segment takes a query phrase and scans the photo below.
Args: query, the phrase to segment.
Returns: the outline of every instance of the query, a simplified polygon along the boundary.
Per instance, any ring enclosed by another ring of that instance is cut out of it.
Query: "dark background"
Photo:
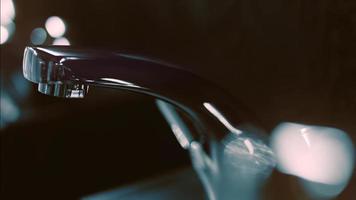
[[[231,0],[220,1],[204,0],[165,1],[67,0],[16,0],[15,4],[16,10],[16,31],[11,41],[1,46],[1,59],[2,89],[10,92],[22,112],[20,120],[1,129],[1,172],[2,192],[7,199],[19,199],[25,197],[34,197],[38,199],[73,198],[103,190],[160,173],[166,170],[190,164],[188,157],[178,144],[150,98],[132,94],[104,89],[91,89],[88,98],[80,100],[63,100],[38,94],[34,86],[30,85],[31,92],[25,97],[17,94],[10,79],[11,75],[20,71],[24,46],[30,45],[30,34],[34,28],[42,26],[49,16],[57,15],[65,20],[67,27],[66,36],[74,46],[84,47],[120,49],[159,58],[186,68],[218,84],[233,95],[257,116],[255,124],[268,132],[280,122],[287,121],[337,127],[346,131],[356,143],[356,2],[352,0],[287,1]],[[352,183],[345,192],[347,200],[356,186]]]

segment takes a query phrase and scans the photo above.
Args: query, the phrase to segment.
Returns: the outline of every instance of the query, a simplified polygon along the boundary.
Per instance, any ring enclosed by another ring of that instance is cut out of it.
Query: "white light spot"
[[[1,0],[1,25],[6,25],[12,22],[12,21],[15,17],[15,10],[14,5],[12,0]]]
[[[184,133],[183,132],[177,124],[173,124],[172,123],[171,128],[178,141],[182,146],[182,147],[186,149],[187,148],[188,148],[190,143],[189,142],[187,138],[186,138]]]
[[[278,160],[278,169],[287,174],[295,175],[308,183],[303,185],[314,195],[321,197],[318,191],[321,188],[320,185],[327,185],[329,192],[328,197],[330,198],[339,194],[348,183],[353,171],[354,165],[354,148],[350,139],[346,133],[341,130],[329,127],[315,126],[310,126],[292,123],[283,123],[273,131],[271,141],[271,146]]]
[[[250,140],[249,139],[245,139],[244,142],[245,145],[248,150],[248,151],[250,154],[254,154],[254,148]]]
[[[308,136],[308,129],[306,128],[302,128],[300,132],[301,132],[301,134],[305,141],[308,146],[310,147],[311,144],[310,143]]]
[[[32,31],[31,36],[31,40],[32,44],[36,45],[40,45],[44,43],[46,40],[47,36],[47,32],[42,28],[36,28]]]
[[[158,108],[168,123],[170,124],[171,128],[179,143],[184,149],[188,149],[191,141],[193,140],[190,132],[188,128],[183,121],[173,106],[173,105],[170,104],[160,100],[156,100],[156,103]]]
[[[204,107],[220,121],[227,129],[233,133],[237,134],[241,134],[243,132],[239,130],[232,126],[230,122],[223,116],[223,114],[218,111],[212,104],[208,103],[203,103]]]
[[[117,79],[109,78],[101,78],[101,80],[113,82],[124,85],[133,86],[138,87],[132,83],[125,81]]]
[[[6,27],[5,27],[1,25],[1,33],[0,44],[4,44],[9,38],[9,32]]]
[[[66,27],[64,22],[60,17],[56,16],[51,16],[53,17],[50,17],[46,20],[45,25],[46,29],[50,36],[55,37],[53,38],[58,38],[64,35],[65,31],[66,31]]]
[[[62,38],[57,38],[53,41],[53,45],[67,46],[71,45],[70,44],[69,40],[64,37],[60,37]]]

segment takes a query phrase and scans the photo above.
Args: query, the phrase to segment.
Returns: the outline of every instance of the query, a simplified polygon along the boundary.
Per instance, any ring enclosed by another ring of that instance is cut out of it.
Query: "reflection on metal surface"
[[[247,136],[240,139],[238,145],[242,144],[247,155],[223,150],[232,150],[233,141],[226,147],[221,148],[220,138],[227,135],[241,136],[242,132],[232,126],[239,118],[234,119],[233,109],[227,110],[217,110],[218,105],[222,104],[234,109],[236,105],[232,105],[233,100],[215,85],[189,72],[161,62],[139,58],[135,56],[123,56],[115,52],[95,50],[83,50],[64,47],[27,47],[24,54],[23,71],[25,78],[39,85],[38,90],[43,93],[49,95],[69,98],[78,97],[72,94],[73,89],[80,89],[84,91],[79,96],[84,98],[88,86],[97,86],[128,90],[149,95],[158,99],[157,104],[168,122],[181,145],[189,150],[193,165],[204,185],[210,199],[214,199],[222,192],[234,192],[234,188],[221,191],[218,183],[224,183],[226,177],[219,170],[219,166],[225,169],[229,159],[245,163],[245,158],[249,156],[248,162],[255,161],[258,156],[262,156],[260,148],[255,141]],[[200,138],[194,141],[187,127],[176,112],[177,108],[186,114],[192,120]],[[232,168],[236,178],[242,173],[241,168]],[[206,141],[210,152],[206,153],[202,146],[204,140]],[[265,163],[262,161],[253,164],[260,167]],[[250,179],[251,185],[260,179]],[[206,103],[207,99],[211,99],[212,103]],[[226,160],[225,153],[229,154]],[[256,172],[257,168],[251,170]],[[228,114],[229,118],[223,114]]]
[[[220,180],[216,185],[222,185],[217,187],[217,192],[218,199],[236,199],[251,200],[260,198],[261,188],[271,174],[276,164],[275,156],[270,147],[265,144],[263,140],[253,133],[248,132],[244,132],[238,135],[231,133],[223,139],[220,146],[222,156],[220,156],[221,160],[219,164]]]
[[[117,79],[111,78],[101,78],[100,80],[111,82],[120,84],[133,87],[140,87],[132,83],[125,81]]]
[[[189,151],[192,163],[192,165],[198,176],[203,186],[209,200],[217,200],[217,191],[214,179],[218,178],[218,170],[216,165],[205,152],[199,142],[193,141],[190,146]]]
[[[163,115],[170,126],[172,130],[172,131],[180,144],[184,149],[188,149],[192,140],[192,137],[190,132],[188,128],[178,114],[173,106],[161,100],[156,100],[157,107],[158,107],[162,114]]]
[[[25,51],[23,68],[25,77],[29,80],[39,84],[38,90],[43,93],[54,96],[72,98],[76,95],[71,95],[72,90],[76,88],[83,91],[81,97],[85,96],[87,90],[86,86],[102,86],[133,91],[146,94],[156,98],[156,103],[182,147],[189,150],[193,166],[199,176],[210,199],[255,199],[258,190],[275,165],[274,157],[268,146],[264,144],[262,140],[252,134],[245,132],[234,127],[235,122],[233,109],[220,110],[219,105],[226,105],[230,108],[234,108],[233,101],[230,96],[226,94],[213,84],[191,73],[169,65],[135,56],[123,56],[118,53],[89,50],[79,50],[61,47],[27,47]],[[200,138],[193,138],[186,124],[177,113],[177,109],[181,110],[192,120]],[[203,141],[208,145],[209,155],[203,147]],[[211,100],[208,104],[207,99]]]
[[[273,132],[271,140],[271,145],[277,157],[278,163],[278,169],[284,173],[294,175],[301,178],[304,186],[311,195],[320,198],[331,198],[339,194],[346,186],[353,172],[354,166],[354,148],[352,142],[345,132],[341,130],[333,128],[318,126],[313,126],[291,123],[281,123]]]
[[[43,83],[39,83],[38,86],[38,91],[44,94],[54,96],[70,98],[83,98],[86,94],[88,90],[89,86],[88,85],[78,84],[67,84],[59,82],[49,84]]]
[[[271,149],[261,140],[256,137],[252,137],[251,133],[239,135],[231,134],[222,141],[224,154],[224,159],[232,163],[228,165],[234,166],[238,168],[243,169],[248,173],[254,173],[269,174],[272,170],[276,164],[275,156]]]
[[[187,149],[188,148],[190,143],[189,142],[187,138],[185,137],[184,133],[180,127],[176,124],[171,124],[171,127],[172,131],[183,148]]]
[[[254,147],[249,139],[245,139],[244,142],[244,143],[248,150],[250,154],[254,154]]]
[[[206,102],[202,104],[204,105],[204,107],[212,114],[223,124],[225,125],[227,129],[233,133],[237,134],[241,134],[243,132],[239,130],[232,126],[230,122],[225,118],[223,114],[216,109],[212,104]]]
[[[51,37],[58,38],[64,35],[64,34],[66,30],[66,26],[64,22],[60,17],[56,16],[51,16],[53,17],[50,17],[46,20],[45,25],[46,29]]]
[[[53,45],[64,46],[69,46],[70,44],[69,40],[67,38],[63,37],[61,37],[54,39],[53,44]]]
[[[346,185],[352,173],[353,167],[353,146],[346,134],[340,130],[336,129],[287,123],[283,124],[276,129],[272,136],[271,148],[264,142],[264,138],[255,131],[248,131],[241,126],[237,128],[232,125],[239,125],[239,118],[234,118],[234,109],[233,100],[216,86],[205,80],[189,72],[168,66],[162,63],[143,59],[133,56],[123,56],[118,53],[109,51],[75,49],[67,47],[27,47],[25,51],[23,70],[25,78],[39,85],[37,90],[48,95],[70,98],[82,97],[86,95],[89,86],[108,87],[132,91],[152,96],[156,99],[156,103],[182,147],[189,150],[193,166],[200,178],[210,199],[258,199],[263,185],[277,163],[282,172],[297,176],[307,181],[304,185],[309,193],[318,196],[319,184],[330,186],[328,198],[339,194]],[[184,112],[193,122],[197,131],[200,135],[194,138],[185,123],[178,114],[177,110]]]
[[[35,28],[32,32],[30,37],[31,41],[32,44],[36,45],[40,45],[44,43],[46,41],[47,37],[47,31],[46,33],[45,29],[38,27],[40,28]]]

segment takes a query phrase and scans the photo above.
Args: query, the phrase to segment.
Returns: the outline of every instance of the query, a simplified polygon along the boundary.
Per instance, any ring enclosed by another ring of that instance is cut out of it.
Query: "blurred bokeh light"
[[[70,43],[68,39],[64,37],[59,37],[61,38],[57,38],[53,41],[53,45],[67,46],[71,44]]]
[[[56,16],[51,16],[46,20],[45,25],[46,29],[50,36],[54,38],[58,38],[64,35],[64,34],[66,30],[66,26],[64,22],[60,17]]]
[[[5,27],[1,25],[1,35],[0,44],[4,44],[8,39],[9,37],[9,33],[6,27]]]
[[[291,123],[282,123],[273,131],[271,141],[271,146],[278,160],[278,168],[281,172],[299,177],[303,186],[312,197],[318,199],[322,198],[327,199],[332,198],[340,194],[347,185],[354,169],[354,148],[351,140],[344,131],[334,128],[319,126],[313,126]]]
[[[46,33],[45,29],[38,27],[40,28],[36,28],[32,31],[31,36],[31,43],[35,45],[39,45],[43,44],[46,40],[47,36],[47,31]]]
[[[9,41],[15,30],[15,24],[13,21],[15,18],[15,9],[14,4],[12,0],[1,0],[1,39],[0,44],[3,44]]]
[[[0,116],[1,114],[0,121],[0,128],[3,128],[6,124],[14,122],[20,117],[20,111],[18,107],[9,95],[4,91],[1,92],[0,103],[0,109],[1,111]]]
[[[15,9],[14,4],[12,0],[1,0],[1,25],[5,25],[10,23],[14,20],[15,16]]]

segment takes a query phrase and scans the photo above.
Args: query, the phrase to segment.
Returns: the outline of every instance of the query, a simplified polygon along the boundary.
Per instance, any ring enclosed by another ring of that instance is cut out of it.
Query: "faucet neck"
[[[24,74],[26,78],[35,83],[39,83],[39,91],[53,96],[74,97],[84,97],[87,91],[90,86],[108,87],[132,91],[149,95],[170,103],[187,113],[202,134],[219,139],[231,132],[240,132],[233,126],[242,123],[241,118],[237,114],[240,110],[236,110],[234,99],[216,85],[192,73],[174,66],[161,62],[154,61],[146,58],[108,51],[75,49],[66,47],[27,47],[25,51],[24,60]]]

